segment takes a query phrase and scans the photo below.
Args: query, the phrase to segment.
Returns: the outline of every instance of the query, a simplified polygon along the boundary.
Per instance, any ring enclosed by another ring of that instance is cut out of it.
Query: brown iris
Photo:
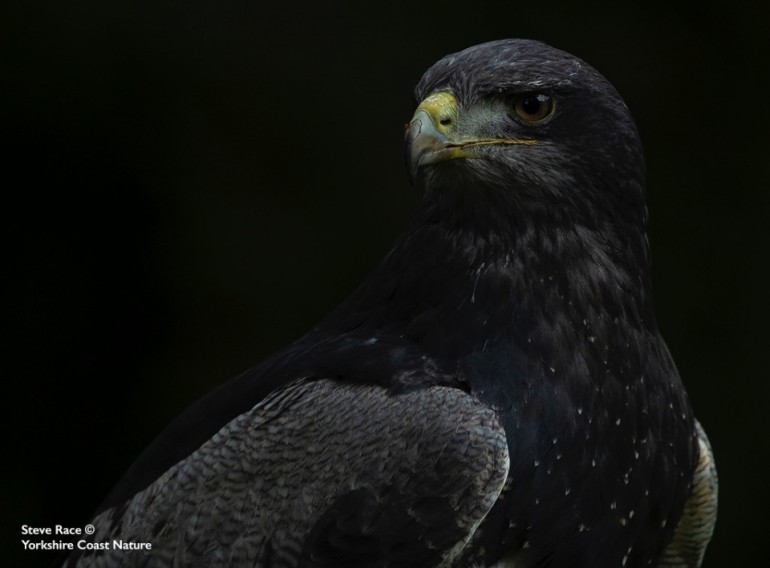
[[[555,100],[549,95],[542,93],[531,93],[518,96],[514,101],[513,105],[513,109],[518,119],[526,124],[534,124],[542,122],[546,120],[552,116],[555,109]]]

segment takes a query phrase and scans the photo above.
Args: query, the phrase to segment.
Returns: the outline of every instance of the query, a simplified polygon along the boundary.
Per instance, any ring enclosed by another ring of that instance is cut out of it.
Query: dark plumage
[[[407,165],[425,196],[417,217],[357,291],[296,343],[197,402],[145,451],[106,500],[95,519],[97,542],[114,538],[153,542],[152,561],[159,564],[290,566],[699,566],[715,519],[716,477],[706,437],[695,421],[682,383],[654,321],[645,232],[644,167],[640,140],[626,106],[607,80],[579,59],[535,41],[507,40],[479,45],[440,60],[424,75],[415,92],[420,105],[407,131]],[[146,553],[111,552],[79,557],[83,564],[143,564]],[[675,533],[685,507],[693,521]]]

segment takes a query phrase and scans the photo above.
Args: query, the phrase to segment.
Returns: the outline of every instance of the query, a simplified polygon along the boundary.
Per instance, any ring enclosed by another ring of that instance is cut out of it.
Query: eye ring
[[[554,97],[545,93],[525,93],[515,97],[512,105],[515,116],[514,118],[527,125],[535,125],[542,124],[551,119],[554,114],[556,107],[556,102]]]

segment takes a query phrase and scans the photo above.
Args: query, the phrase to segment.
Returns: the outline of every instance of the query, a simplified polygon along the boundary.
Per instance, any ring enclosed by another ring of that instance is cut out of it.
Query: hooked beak
[[[446,92],[439,92],[429,96],[418,106],[410,122],[406,127],[405,143],[406,141],[405,155],[411,182],[415,182],[418,167],[461,156],[452,156],[452,152],[460,149],[456,146],[452,146],[449,136],[456,120],[458,107],[457,99],[451,94]]]
[[[419,168],[426,165],[460,158],[469,159],[480,158],[487,159],[489,155],[488,148],[492,146],[523,145],[535,145],[537,140],[478,137],[478,132],[464,132],[468,127],[462,128],[459,103],[455,96],[448,92],[436,92],[427,97],[417,108],[410,122],[406,127],[405,155],[411,182],[415,182]]]

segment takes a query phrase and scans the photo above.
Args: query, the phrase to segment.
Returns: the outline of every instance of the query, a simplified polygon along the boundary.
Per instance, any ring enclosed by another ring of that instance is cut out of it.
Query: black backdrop
[[[266,8],[247,2],[89,0],[44,3],[31,1],[7,3],[0,9],[2,151],[3,322],[8,328],[3,351],[4,464],[2,468],[2,557],[5,565],[49,565],[51,553],[21,551],[20,525],[83,524],[116,479],[152,437],[191,401],[303,333],[356,286],[408,221],[419,199],[408,183],[402,161],[402,126],[412,113],[411,90],[423,71],[440,56],[482,41],[505,37],[535,37],[580,56],[606,75],[625,97],[639,125],[647,155],[653,273],[659,321],[717,455],[722,485],[720,520],[705,566],[747,566],[762,553],[769,500],[762,471],[770,448],[766,415],[768,330],[767,274],[770,155],[768,13],[759,2],[472,3],[368,4],[356,8],[305,6],[292,3]]]

